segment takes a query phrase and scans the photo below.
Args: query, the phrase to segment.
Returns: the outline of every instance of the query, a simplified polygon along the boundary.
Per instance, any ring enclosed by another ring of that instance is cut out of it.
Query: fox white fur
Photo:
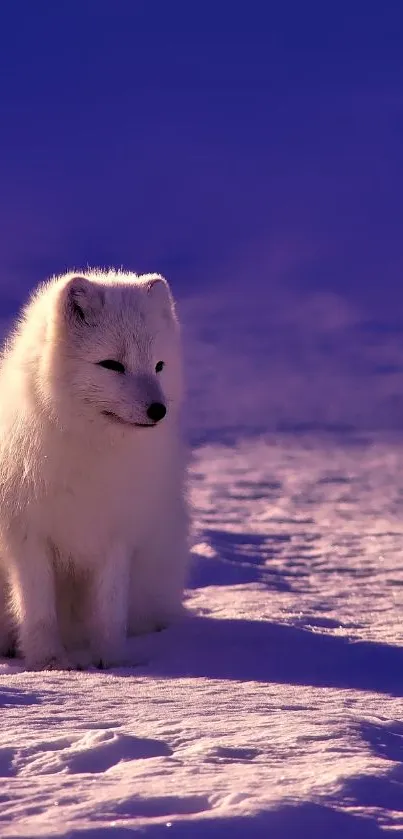
[[[0,653],[5,654],[14,640],[29,668],[75,668],[82,660],[77,650],[87,647],[89,663],[105,667],[125,662],[125,636],[160,629],[180,614],[188,558],[188,520],[185,493],[185,456],[180,433],[180,410],[182,398],[181,352],[179,327],[169,286],[161,276],[94,271],[57,277],[38,288],[4,350],[0,371],[0,565],[2,580],[0,595]],[[155,424],[146,413],[152,403],[166,406],[166,416]],[[98,364],[106,359],[121,363],[120,372]]]

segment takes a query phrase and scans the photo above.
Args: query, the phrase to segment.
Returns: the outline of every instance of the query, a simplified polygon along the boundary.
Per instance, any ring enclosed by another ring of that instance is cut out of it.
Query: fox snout
[[[109,406],[105,406],[102,411],[103,415],[116,422],[125,423],[136,426],[153,427],[163,420],[167,413],[166,399],[159,382],[150,375],[136,374],[129,377],[127,373],[121,380],[122,389],[120,393],[120,399]]]
[[[159,402],[154,402],[149,405],[147,411],[147,415],[152,421],[156,423],[163,419],[166,414],[166,407],[163,403]]]
[[[136,395],[144,406],[147,418],[154,423],[160,422],[165,416],[167,412],[166,400],[159,382],[156,378],[145,375],[136,375]]]

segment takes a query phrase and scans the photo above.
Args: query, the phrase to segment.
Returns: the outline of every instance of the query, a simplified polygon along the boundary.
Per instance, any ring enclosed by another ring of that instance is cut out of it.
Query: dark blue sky
[[[300,249],[304,257],[296,261],[288,281],[299,287],[335,288],[354,296],[380,298],[386,291],[400,292],[403,263],[403,6],[402,2],[258,2],[147,0],[83,0],[58,3],[47,0],[6,0],[0,8],[0,225],[0,300],[4,310],[13,308],[28,287],[52,272],[84,264],[122,264],[134,270],[163,270],[182,289],[216,281],[227,265],[245,264],[245,255],[275,248]]]

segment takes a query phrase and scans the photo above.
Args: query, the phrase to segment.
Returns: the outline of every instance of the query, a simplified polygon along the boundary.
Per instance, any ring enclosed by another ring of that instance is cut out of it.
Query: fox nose
[[[154,402],[149,405],[147,412],[147,416],[154,422],[158,422],[163,419],[166,413],[166,408],[164,404],[158,402]]]

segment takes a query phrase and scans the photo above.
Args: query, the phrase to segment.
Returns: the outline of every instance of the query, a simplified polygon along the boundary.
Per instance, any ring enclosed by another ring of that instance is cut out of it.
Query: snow
[[[376,352],[362,343],[362,317],[341,301],[321,297],[297,303],[279,294],[265,310],[233,295],[183,301],[189,327],[190,432],[194,445],[190,471],[195,524],[193,558],[187,597],[189,616],[180,626],[128,642],[133,668],[78,673],[27,673],[21,660],[0,661],[0,836],[5,837],[58,836],[91,839],[129,836],[190,838],[368,839],[403,830],[403,647],[402,642],[403,440],[394,429],[399,425],[399,349],[395,332],[380,337]],[[376,367],[385,356],[396,372],[380,374]]]

